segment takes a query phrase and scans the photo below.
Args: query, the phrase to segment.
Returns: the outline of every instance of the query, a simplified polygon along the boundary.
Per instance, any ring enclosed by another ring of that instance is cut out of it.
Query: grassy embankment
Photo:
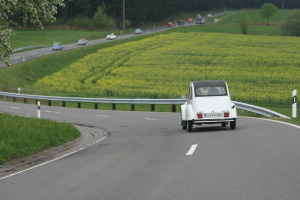
[[[65,123],[60,123],[48,120],[42,119],[38,119],[23,117],[19,116],[0,113],[0,164],[13,159],[19,158],[33,154],[49,148],[55,146],[59,145],[65,142],[70,141],[80,136],[79,131],[73,126],[69,124]]]

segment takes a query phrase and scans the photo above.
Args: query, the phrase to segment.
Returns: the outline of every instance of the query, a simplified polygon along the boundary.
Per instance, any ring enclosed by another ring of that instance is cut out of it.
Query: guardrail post
[[[48,100],[48,106],[51,106],[51,100]]]
[[[26,104],[27,103],[27,99],[25,97],[24,99],[24,103]]]
[[[176,112],[176,105],[174,104],[172,104],[172,112]]]
[[[174,104],[172,104],[172,112],[176,112],[176,105]]]
[[[95,109],[98,109],[98,103],[95,103]]]
[[[62,103],[63,107],[66,107],[66,102],[64,100]]]
[[[116,104],[114,102],[112,105],[112,110],[116,110]]]
[[[17,101],[16,100],[16,97],[13,97],[13,102]]]
[[[131,111],[135,111],[135,105],[133,104],[131,104]]]
[[[81,108],[81,102],[78,102],[78,108]]]
[[[152,112],[155,111],[155,104],[151,104],[151,110]]]

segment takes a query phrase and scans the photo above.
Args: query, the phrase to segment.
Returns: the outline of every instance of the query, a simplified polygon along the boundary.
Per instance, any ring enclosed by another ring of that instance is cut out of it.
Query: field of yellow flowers
[[[289,104],[291,99],[291,93],[293,89],[300,89],[300,56],[299,52],[300,38],[292,37],[243,35],[216,33],[171,33],[162,34],[132,42],[125,43],[102,49],[81,59],[60,71],[39,80],[35,85],[37,90],[42,90],[46,87],[48,91],[63,93],[76,96],[103,97],[134,98],[179,98],[187,93],[187,87],[190,81],[205,80],[224,80],[228,83],[233,100],[252,103],[264,103]]]

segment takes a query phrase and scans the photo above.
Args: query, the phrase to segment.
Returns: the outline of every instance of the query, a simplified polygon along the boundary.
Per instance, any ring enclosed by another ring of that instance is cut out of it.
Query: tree
[[[278,8],[272,4],[270,3],[265,3],[261,6],[260,13],[262,17],[267,17],[268,19],[267,25],[268,24],[269,26],[269,20],[272,15],[277,12]]]
[[[106,6],[102,3],[98,8],[97,12],[94,14],[92,22],[94,26],[94,27],[101,28],[115,28],[115,21],[114,19],[110,17],[106,14],[107,10]]]
[[[21,1],[19,0],[1,0],[0,3],[0,60],[8,64],[9,62],[9,56],[12,52],[10,45],[10,38],[13,34],[12,27],[15,26],[21,27],[25,27],[29,25],[35,25],[39,28],[43,28],[43,24],[55,21],[54,15],[57,13],[57,6],[64,6],[64,0],[38,0],[40,1],[32,0]]]
[[[287,17],[284,23],[282,24],[281,29],[284,35],[295,36],[300,36],[300,12],[299,10],[294,12],[288,16]]]

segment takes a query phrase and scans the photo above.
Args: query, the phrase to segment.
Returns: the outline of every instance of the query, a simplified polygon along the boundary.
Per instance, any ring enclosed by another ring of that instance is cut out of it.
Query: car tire
[[[231,129],[235,129],[236,127],[236,119],[235,121],[231,121],[230,123],[230,127]]]
[[[188,129],[187,128],[187,121],[182,120],[181,123],[183,131],[184,130]]]
[[[187,121],[187,130],[188,132],[192,132],[193,130],[193,121],[191,120],[189,121]]]

